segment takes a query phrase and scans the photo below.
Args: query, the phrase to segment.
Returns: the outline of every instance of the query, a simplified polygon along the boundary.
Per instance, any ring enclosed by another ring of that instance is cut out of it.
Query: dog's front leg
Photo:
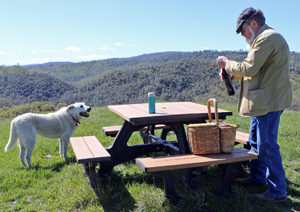
[[[61,157],[62,157],[66,160],[68,159],[67,155],[69,142],[69,137],[65,138],[63,138],[59,139],[63,142],[61,142]]]
[[[59,140],[59,145],[60,157],[64,157],[64,140],[65,139],[61,138]]]

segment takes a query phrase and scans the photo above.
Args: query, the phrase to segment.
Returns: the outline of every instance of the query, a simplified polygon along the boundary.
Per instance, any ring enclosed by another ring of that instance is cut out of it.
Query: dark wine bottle
[[[227,73],[223,67],[222,71],[222,75],[224,80],[225,87],[228,95],[230,96],[235,94],[235,93],[232,83],[231,78]]]

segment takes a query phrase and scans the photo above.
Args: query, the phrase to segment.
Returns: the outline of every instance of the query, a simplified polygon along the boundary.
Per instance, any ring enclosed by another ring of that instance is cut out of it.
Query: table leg
[[[223,169],[221,185],[219,187],[214,193],[216,196],[220,196],[224,194],[231,194],[232,190],[231,189],[231,185],[232,171],[235,166],[242,163],[243,162],[234,162],[236,163],[232,163],[224,164],[224,169]]]
[[[193,189],[197,188],[197,174],[195,174],[192,172],[196,169],[192,168],[187,168],[189,169],[182,169],[182,170],[185,175],[185,182],[189,188]]]
[[[111,160],[109,161],[104,161],[99,163],[100,167],[98,171],[99,176],[103,175],[110,174],[114,166],[131,160],[136,158],[150,153],[154,151],[154,146],[151,144],[147,144],[128,146],[127,143],[132,133],[145,126],[135,126],[126,121],[125,120],[120,130],[114,140],[114,141],[111,146],[106,148],[106,149],[111,156]]]
[[[169,125],[174,132],[175,132],[177,139],[178,143],[178,147],[180,150],[180,154],[186,154],[190,153],[190,149],[189,148],[187,139],[183,123],[170,123]]]
[[[159,171],[157,172],[153,172],[153,174],[157,174],[162,176],[163,178],[164,185],[164,189],[165,197],[169,199],[177,199],[179,197],[176,193],[174,187],[173,182],[172,180],[170,171]]]
[[[149,133],[153,135],[155,135],[155,125],[148,125],[146,130],[144,131],[139,131],[139,133],[140,135],[143,140],[144,144],[147,144],[152,143],[152,140],[150,136],[149,137]]]
[[[161,135],[161,139],[163,140],[167,140],[166,139],[168,132],[173,131],[170,129],[162,129]]]
[[[96,168],[97,163],[84,163],[84,170],[89,180],[92,187],[92,188],[96,188],[97,186]]]

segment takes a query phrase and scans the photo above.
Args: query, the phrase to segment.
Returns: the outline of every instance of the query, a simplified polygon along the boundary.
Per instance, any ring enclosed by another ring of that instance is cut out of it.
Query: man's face
[[[255,28],[250,24],[251,25],[247,24],[244,26],[243,27],[243,28],[241,32],[241,35],[246,38],[246,40],[247,44],[251,46],[255,36]]]

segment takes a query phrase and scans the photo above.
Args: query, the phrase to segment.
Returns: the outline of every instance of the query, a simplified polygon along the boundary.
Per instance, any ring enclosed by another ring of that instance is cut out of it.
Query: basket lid
[[[237,126],[232,124],[222,123],[224,124],[219,124],[219,127],[222,128],[235,128],[236,130]]]
[[[190,124],[189,123],[188,128],[192,128],[207,127],[215,127],[218,125],[215,123],[202,123],[200,124]]]

